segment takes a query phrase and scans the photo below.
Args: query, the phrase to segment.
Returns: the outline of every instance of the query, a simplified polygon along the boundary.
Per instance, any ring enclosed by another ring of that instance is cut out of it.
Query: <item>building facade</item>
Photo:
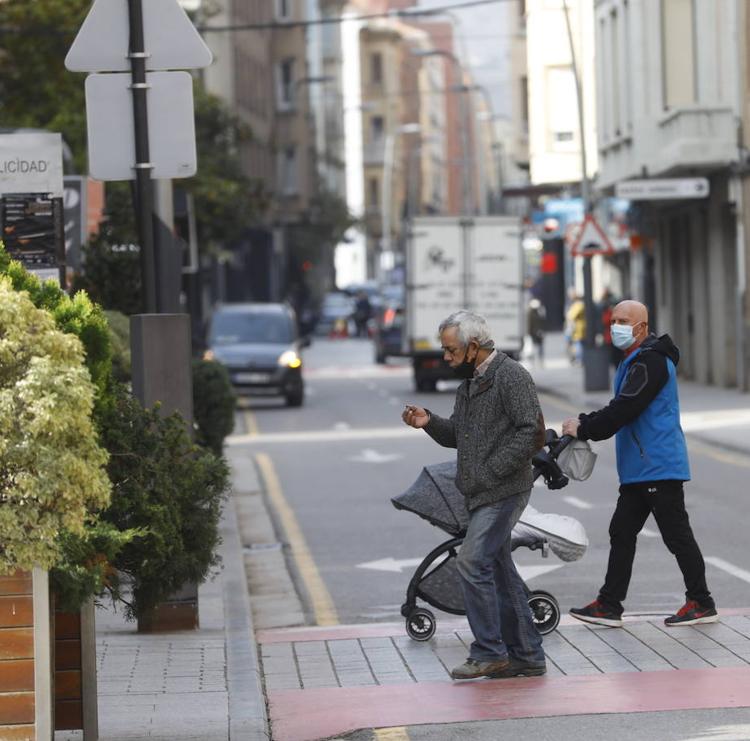
[[[744,302],[744,278],[738,270],[747,249],[744,236],[745,186],[741,165],[745,158],[740,147],[746,83],[740,30],[747,33],[745,0],[597,0],[595,8],[600,166],[597,184],[601,193],[610,194],[624,181],[669,178],[706,178],[711,189],[707,197],[638,200],[632,203],[628,218],[638,237],[638,250],[632,254],[629,293],[649,303],[658,330],[670,332],[681,350],[680,370],[683,376],[703,383],[746,387],[747,323]]]

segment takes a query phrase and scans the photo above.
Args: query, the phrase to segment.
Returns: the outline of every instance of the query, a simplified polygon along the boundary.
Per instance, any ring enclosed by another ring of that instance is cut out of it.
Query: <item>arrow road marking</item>
[[[359,568],[398,573],[402,572],[404,568],[417,566],[422,562],[422,558],[403,559],[397,560],[392,557],[389,557],[373,561],[357,564],[356,567]]]
[[[400,454],[381,454],[372,449],[364,449],[359,456],[349,457],[349,460],[357,462],[374,463],[379,464],[394,461],[404,457]]]
[[[573,496],[563,496],[562,498],[565,502],[574,507],[583,510],[589,510],[593,508],[593,505],[577,497]]]
[[[391,557],[380,559],[355,565],[359,568],[388,572],[401,573],[405,569],[418,566],[422,562],[422,558],[400,559],[395,559]],[[551,563],[553,564],[533,565],[525,565],[521,566],[517,565],[517,569],[524,581],[528,581],[542,575],[556,570],[562,568],[563,564],[559,563]]]

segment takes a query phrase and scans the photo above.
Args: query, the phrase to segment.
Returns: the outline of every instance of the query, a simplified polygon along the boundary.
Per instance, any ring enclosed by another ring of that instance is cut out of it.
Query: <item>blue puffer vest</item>
[[[616,434],[616,452],[618,472],[621,484],[668,480],[688,481],[690,474],[686,444],[681,427],[675,363],[670,358],[665,356],[669,376],[667,382],[648,406],[634,421],[620,429]],[[615,395],[619,394],[630,365],[643,351],[639,348],[624,360],[618,368],[614,382]]]

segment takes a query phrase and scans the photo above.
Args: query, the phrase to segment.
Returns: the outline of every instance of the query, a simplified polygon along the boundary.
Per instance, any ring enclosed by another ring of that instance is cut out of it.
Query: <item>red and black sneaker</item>
[[[622,627],[623,623],[621,614],[615,613],[597,600],[582,608],[571,608],[568,613],[575,618],[585,622],[611,627]]]
[[[669,627],[680,626],[689,626],[697,624],[710,623],[718,622],[719,618],[718,613],[714,607],[707,608],[702,606],[697,602],[693,600],[688,600],[678,611],[677,613],[665,619],[664,624]]]

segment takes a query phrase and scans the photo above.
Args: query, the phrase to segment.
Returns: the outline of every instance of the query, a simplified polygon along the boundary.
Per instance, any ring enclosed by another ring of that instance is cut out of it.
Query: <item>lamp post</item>
[[[461,124],[460,128],[461,134],[462,160],[462,212],[465,217],[471,213],[470,196],[470,175],[469,171],[470,161],[469,143],[468,136],[470,124],[468,97],[470,87],[465,84],[463,67],[458,57],[451,52],[439,49],[427,49],[425,50],[412,50],[413,55],[419,57],[440,56],[449,60],[454,66],[455,74],[460,82],[451,89],[462,94],[459,99]]]
[[[417,123],[403,124],[388,132],[384,143],[382,199],[381,210],[381,254],[392,253],[391,232],[390,225],[391,221],[392,189],[393,169],[396,141],[397,137],[402,134],[419,133],[422,127]]]

